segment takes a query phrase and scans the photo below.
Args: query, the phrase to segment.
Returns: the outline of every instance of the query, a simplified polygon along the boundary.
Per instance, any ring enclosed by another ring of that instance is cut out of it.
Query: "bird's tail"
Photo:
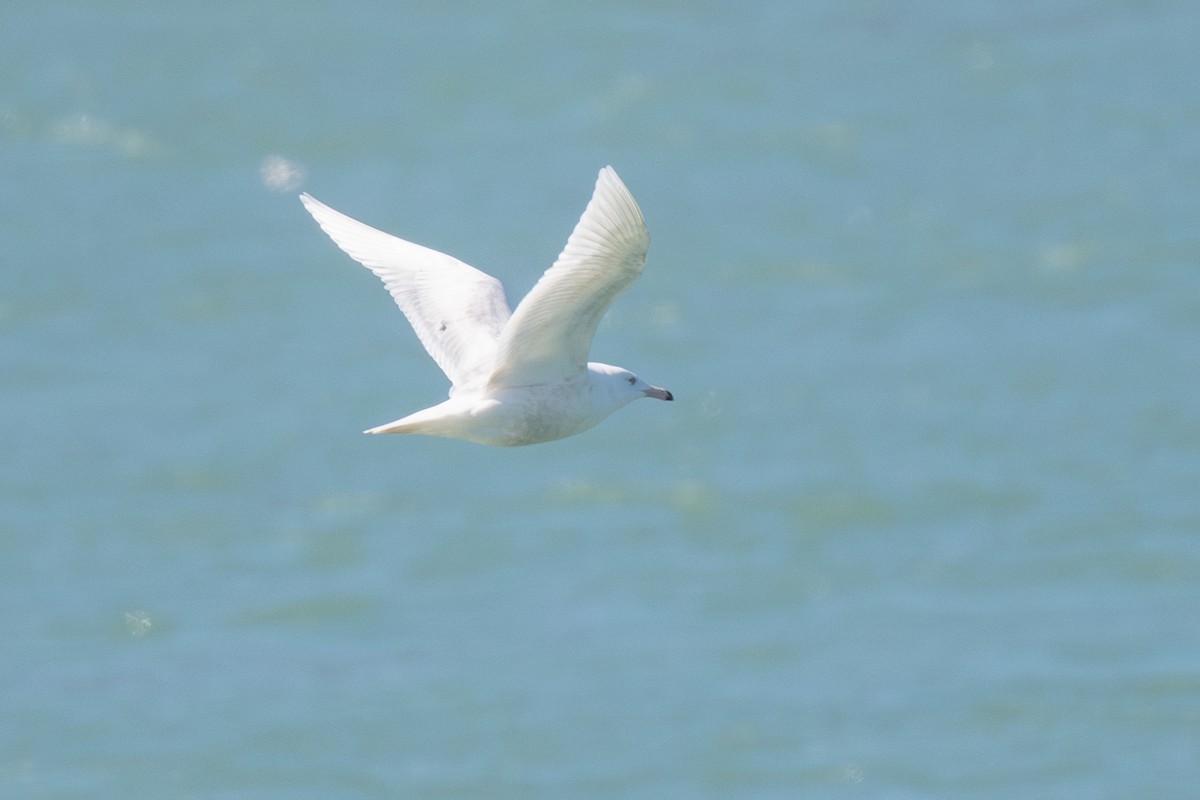
[[[398,420],[363,431],[364,434],[416,433],[416,426],[408,418]]]
[[[452,398],[437,405],[415,412],[397,420],[363,431],[368,434],[419,434],[452,437],[456,435],[455,427],[458,419],[458,406]]]

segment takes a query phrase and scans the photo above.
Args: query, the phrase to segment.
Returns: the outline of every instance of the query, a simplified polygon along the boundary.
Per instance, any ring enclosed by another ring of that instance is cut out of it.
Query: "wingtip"
[[[628,188],[624,183],[622,179],[612,165],[607,165],[600,170],[596,183],[597,193],[603,186],[610,191],[614,191],[620,194],[629,195],[629,201],[634,202]]]

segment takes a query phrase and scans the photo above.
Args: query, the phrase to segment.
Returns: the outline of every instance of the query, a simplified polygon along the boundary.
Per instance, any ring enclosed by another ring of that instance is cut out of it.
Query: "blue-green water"
[[[3,798],[1189,798],[1200,781],[1200,61],[1191,2],[571,4],[208,3],[185,6],[130,2],[9,3],[0,10],[0,790]],[[642,206],[654,237],[646,274],[607,316],[592,353],[674,391],[676,403],[636,403],[581,437],[515,451],[358,432],[442,399],[446,383],[375,279],[335,250],[294,199],[301,188],[353,215],[496,273],[519,298],[560,250],[603,164],[614,163]]]

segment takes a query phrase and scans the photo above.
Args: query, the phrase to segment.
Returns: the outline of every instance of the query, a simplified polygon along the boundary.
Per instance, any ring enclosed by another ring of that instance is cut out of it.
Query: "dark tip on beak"
[[[665,396],[663,399],[667,401],[673,401],[673,394],[668,390],[665,391]]]
[[[673,396],[671,392],[665,389],[651,385],[644,393],[645,396],[667,401],[673,401]]]

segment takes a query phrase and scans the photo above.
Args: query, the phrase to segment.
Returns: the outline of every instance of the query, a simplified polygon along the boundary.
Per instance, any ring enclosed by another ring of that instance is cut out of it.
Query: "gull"
[[[597,325],[614,299],[642,273],[650,237],[640,209],[612,166],[601,169],[592,197],[559,257],[511,312],[501,282],[455,258],[375,229],[324,205],[306,193],[299,196],[306,209],[340,249],[380,277],[424,347],[452,383],[448,400],[364,432],[369,434],[406,433],[461,439],[485,445],[514,446],[546,442],[584,432],[633,400],[644,397],[673,401],[672,392],[649,384],[627,369],[586,360]]]

